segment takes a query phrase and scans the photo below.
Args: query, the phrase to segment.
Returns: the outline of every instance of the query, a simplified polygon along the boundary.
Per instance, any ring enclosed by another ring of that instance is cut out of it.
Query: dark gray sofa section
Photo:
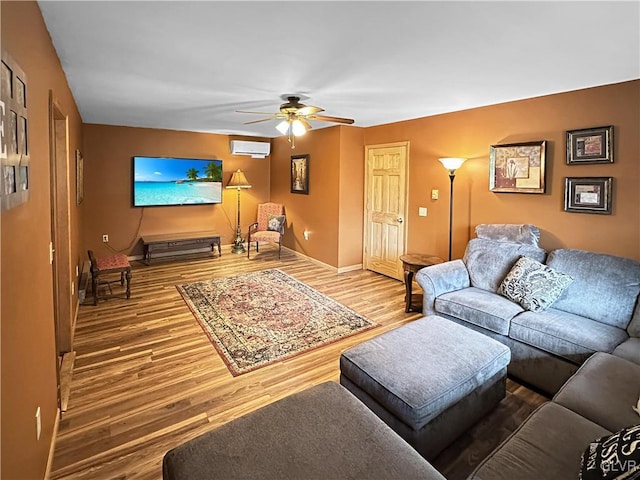
[[[258,479],[408,479],[445,480],[438,472],[399,436],[342,386],[335,382],[327,382],[289,396],[245,415],[191,440],[167,452],[163,460],[163,480]]]
[[[475,469],[469,480],[546,479],[578,479],[581,456],[590,442],[626,427],[640,424],[640,417],[631,407],[637,404],[640,393],[640,365],[607,353],[598,352],[585,361],[575,374],[567,381],[553,399],[535,410],[521,426]]]
[[[509,368],[510,374],[553,395],[588,357],[597,352],[614,352],[640,363],[638,340],[640,336],[640,264],[634,260],[611,255],[572,249],[558,249],[549,253],[537,246],[539,230],[531,225],[479,225],[476,230],[478,237],[469,242],[463,259],[422,268],[415,277],[424,292],[423,315],[440,315],[497,339],[511,348],[512,358]],[[573,277],[573,282],[547,311],[531,312],[497,293],[499,285],[520,256],[527,256]]]

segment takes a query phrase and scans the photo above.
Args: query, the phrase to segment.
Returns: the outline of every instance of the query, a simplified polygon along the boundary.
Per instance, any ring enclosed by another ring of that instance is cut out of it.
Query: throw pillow
[[[521,305],[524,309],[535,312],[543,311],[550,307],[560,296],[573,280],[571,276],[557,271],[535,260],[524,256],[517,260],[511,270],[504,279],[498,289],[498,293]]]
[[[610,480],[628,480],[640,478],[640,425],[625,428],[609,436],[602,437],[590,443],[586,450],[582,453],[579,480]]]
[[[285,221],[285,215],[277,215],[269,214],[267,218],[267,230],[280,232],[283,225]]]

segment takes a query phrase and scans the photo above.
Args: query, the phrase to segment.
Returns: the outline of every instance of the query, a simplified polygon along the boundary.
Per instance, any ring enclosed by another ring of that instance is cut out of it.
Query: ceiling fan
[[[287,102],[280,105],[279,112],[274,113],[266,112],[258,112],[237,110],[238,113],[258,114],[269,115],[269,117],[247,122],[244,124],[251,124],[258,123],[275,119],[283,119],[276,127],[283,135],[287,135],[293,149],[295,146],[295,137],[303,135],[312,127],[308,120],[314,120],[332,122],[346,124],[354,124],[353,119],[322,115],[317,114],[325,110],[316,106],[310,106],[300,103],[300,97],[296,96],[287,96]]]

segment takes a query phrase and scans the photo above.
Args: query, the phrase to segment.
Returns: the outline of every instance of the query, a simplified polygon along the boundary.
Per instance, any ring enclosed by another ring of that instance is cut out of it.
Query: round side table
[[[415,299],[412,293],[413,281],[414,275],[422,268],[432,265],[444,262],[442,258],[426,254],[406,254],[399,257],[403,263],[404,275],[404,280],[406,292],[405,299],[405,312],[418,311],[422,311],[422,296],[415,295]]]

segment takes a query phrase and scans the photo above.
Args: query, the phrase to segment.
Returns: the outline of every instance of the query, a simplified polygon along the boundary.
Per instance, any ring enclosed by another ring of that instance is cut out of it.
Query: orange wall
[[[340,157],[338,247],[339,249],[338,268],[346,268],[361,265],[363,256],[364,192],[364,132],[363,128],[339,127],[341,134]]]
[[[83,239],[85,248],[94,250],[97,255],[107,254],[112,251],[102,243],[102,234],[108,234],[111,249],[131,255],[141,255],[143,250],[139,237],[145,234],[184,232],[211,230],[220,233],[222,245],[231,244],[235,235],[237,216],[237,190],[223,189],[223,203],[216,205],[202,205],[167,207],[132,207],[132,157],[137,155],[213,159],[223,160],[223,183],[227,184],[233,171],[241,168],[253,188],[241,191],[241,224],[243,236],[256,217],[257,204],[269,200],[270,159],[254,159],[248,156],[230,155],[230,136],[179,131],[84,124],[84,137],[85,207],[88,213],[84,221]]]
[[[287,223],[283,245],[329,265],[338,266],[338,227],[340,160],[340,127],[331,127],[318,130],[312,130],[305,135],[296,139],[296,146],[293,150],[285,137],[274,138],[272,152],[271,201],[284,204]],[[309,154],[309,194],[290,193],[291,165],[291,155]],[[305,240],[302,235],[306,228],[309,232],[309,240]]]
[[[469,159],[456,173],[454,199],[453,258],[461,257],[476,225],[482,223],[532,223],[541,229],[541,246],[547,249],[560,248],[575,248],[608,253],[640,259],[640,80],[553,95],[367,128],[364,132],[365,145],[410,140],[408,252],[429,252],[446,258],[448,246],[449,182],[448,173],[438,161],[438,157],[465,157]],[[547,139],[547,190],[545,194],[494,193],[489,191],[489,150],[492,145]],[[613,176],[613,215],[605,215],[564,212],[564,177]],[[614,124],[614,164],[565,165],[565,131],[569,130]],[[428,207],[428,217],[417,216],[419,206]],[[431,189],[439,189],[439,200],[431,200]]]
[[[81,144],[81,120],[36,2],[13,2],[1,1],[1,47],[7,51],[24,71],[27,78],[28,136],[30,151],[30,197],[27,202],[1,214],[1,393],[1,458],[0,477],[8,479],[28,479],[43,478],[56,417],[56,358],[54,330],[52,269],[49,262],[49,244],[51,240],[49,126],[49,89],[53,92],[63,112],[69,116],[69,151],[74,152]],[[82,215],[73,196],[69,213],[71,224],[71,258],[73,263],[78,257],[79,224]],[[41,409],[42,431],[40,441],[36,440],[35,412],[39,405]],[[75,186],[75,167],[69,170],[69,184]],[[69,165],[75,165],[72,153]],[[74,269],[71,265],[59,267]]]

